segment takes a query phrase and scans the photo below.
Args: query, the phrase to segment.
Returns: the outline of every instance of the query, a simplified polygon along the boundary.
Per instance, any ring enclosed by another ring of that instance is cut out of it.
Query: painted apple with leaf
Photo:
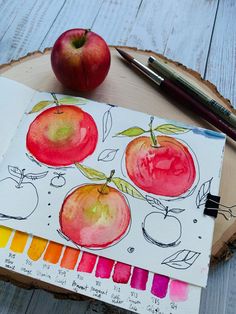
[[[126,193],[138,199],[144,199],[140,192],[125,180],[114,176],[115,172],[113,169],[108,177],[104,173],[77,163],[76,166],[85,177],[96,183],[86,184],[76,187],[68,193],[62,205],[59,217],[61,232],[64,236],[79,246],[90,248],[105,248],[120,241],[128,232],[131,221],[130,207],[126,198],[122,193]],[[115,187],[111,187],[112,183]]]
[[[139,127],[132,127],[116,134],[119,136],[136,137],[127,146],[125,152],[125,162],[127,173],[133,183],[146,192],[161,196],[170,197],[177,197],[184,194],[190,190],[196,178],[196,169],[193,157],[193,154],[186,143],[169,135],[173,135],[185,133],[189,131],[189,129],[173,125],[174,124],[165,124],[154,127],[153,126],[154,117],[151,117],[147,131]],[[155,135],[155,131],[166,135]],[[148,133],[148,137],[144,135]]]
[[[98,133],[96,124],[91,115],[84,111],[76,105],[85,104],[86,100],[82,98],[75,98],[71,97],[58,99],[53,93],[52,95],[55,100],[44,101],[40,102],[34,106],[30,113],[35,113],[41,111],[29,126],[26,138],[26,146],[28,150],[36,160],[44,164],[55,167],[66,166],[82,161],[93,153],[96,147],[98,139]],[[51,108],[45,109],[48,105],[53,105]]]
[[[0,219],[13,219],[22,220],[27,218],[34,212],[37,207],[39,200],[38,193],[36,188],[32,181],[44,178],[48,172],[34,173],[27,173],[25,169],[20,169],[17,167],[12,166],[8,166],[8,171],[11,176],[0,180],[0,194],[1,204],[0,215]]]

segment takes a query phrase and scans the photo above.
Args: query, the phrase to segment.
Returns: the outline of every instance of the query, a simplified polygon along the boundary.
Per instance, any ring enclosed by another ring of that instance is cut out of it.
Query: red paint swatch
[[[157,274],[154,274],[151,291],[152,294],[159,298],[163,298],[166,296],[168,288],[168,286],[170,278],[166,276]]]
[[[116,261],[103,257],[99,257],[98,263],[96,269],[95,276],[98,278],[110,278],[110,277],[114,263]]]
[[[189,288],[189,284],[178,280],[171,280],[170,287],[170,291],[169,296],[170,294],[170,299],[175,302],[182,302],[187,300],[188,298]]]
[[[142,290],[146,290],[146,286],[148,278],[148,271],[137,267],[134,267],[133,273],[131,279],[131,287],[135,289]]]
[[[124,284],[128,283],[131,273],[131,266],[120,262],[118,262],[115,264],[113,276],[112,277],[114,282],[122,284]]]
[[[62,249],[63,249],[63,245],[50,241],[48,245],[45,253],[43,259],[48,262],[54,264],[56,264],[58,262],[61,255]]]
[[[74,269],[78,259],[79,253],[80,255],[80,250],[74,248],[68,247],[66,247],[66,248],[63,255],[60,265],[63,269],[64,268],[72,270]]]
[[[85,252],[83,252],[83,254],[78,266],[77,271],[89,273],[92,273],[93,270],[96,262],[97,256],[93,254]]]

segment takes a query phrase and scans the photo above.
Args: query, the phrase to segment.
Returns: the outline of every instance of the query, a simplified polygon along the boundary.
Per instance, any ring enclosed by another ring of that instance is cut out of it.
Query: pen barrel
[[[194,98],[188,94],[178,86],[174,84],[171,80],[167,79],[166,79],[164,80],[163,80],[160,86],[162,90],[163,90],[187,108],[188,108],[196,113],[211,124],[221,131],[226,134],[233,139],[236,140],[236,131],[223,121],[217,116],[203,105]]]

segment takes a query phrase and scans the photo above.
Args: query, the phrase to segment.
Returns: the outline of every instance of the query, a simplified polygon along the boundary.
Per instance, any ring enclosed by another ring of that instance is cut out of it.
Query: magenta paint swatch
[[[110,278],[110,277],[115,261],[104,257],[99,257],[96,269],[95,276],[98,278]]]
[[[77,271],[89,273],[92,273],[93,270],[96,262],[97,256],[93,254],[85,252],[83,252],[82,257],[80,261],[78,266]]]
[[[166,294],[167,294],[168,286],[170,278],[166,276],[157,274],[154,274],[151,290],[151,293],[157,297],[160,298],[165,298]]]
[[[189,288],[189,284],[178,280],[171,280],[170,286],[170,290],[169,295],[171,300],[175,302],[181,302],[186,301],[188,298]]]
[[[131,266],[120,262],[118,262],[115,264],[113,276],[112,277],[114,282],[122,284],[124,284],[128,283],[129,279],[131,275]]]
[[[146,290],[146,286],[148,278],[148,271],[137,267],[134,267],[133,272],[131,279],[131,287],[135,289],[142,290]]]

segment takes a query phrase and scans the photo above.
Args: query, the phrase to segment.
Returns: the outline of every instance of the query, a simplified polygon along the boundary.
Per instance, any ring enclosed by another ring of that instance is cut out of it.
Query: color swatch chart
[[[142,269],[89,253],[85,252],[37,237],[31,236],[25,233],[0,226],[0,266],[13,271],[69,290],[84,295],[124,308],[137,313],[174,314],[197,314],[198,312],[201,288],[177,280],[173,280],[166,276],[152,273]]]

